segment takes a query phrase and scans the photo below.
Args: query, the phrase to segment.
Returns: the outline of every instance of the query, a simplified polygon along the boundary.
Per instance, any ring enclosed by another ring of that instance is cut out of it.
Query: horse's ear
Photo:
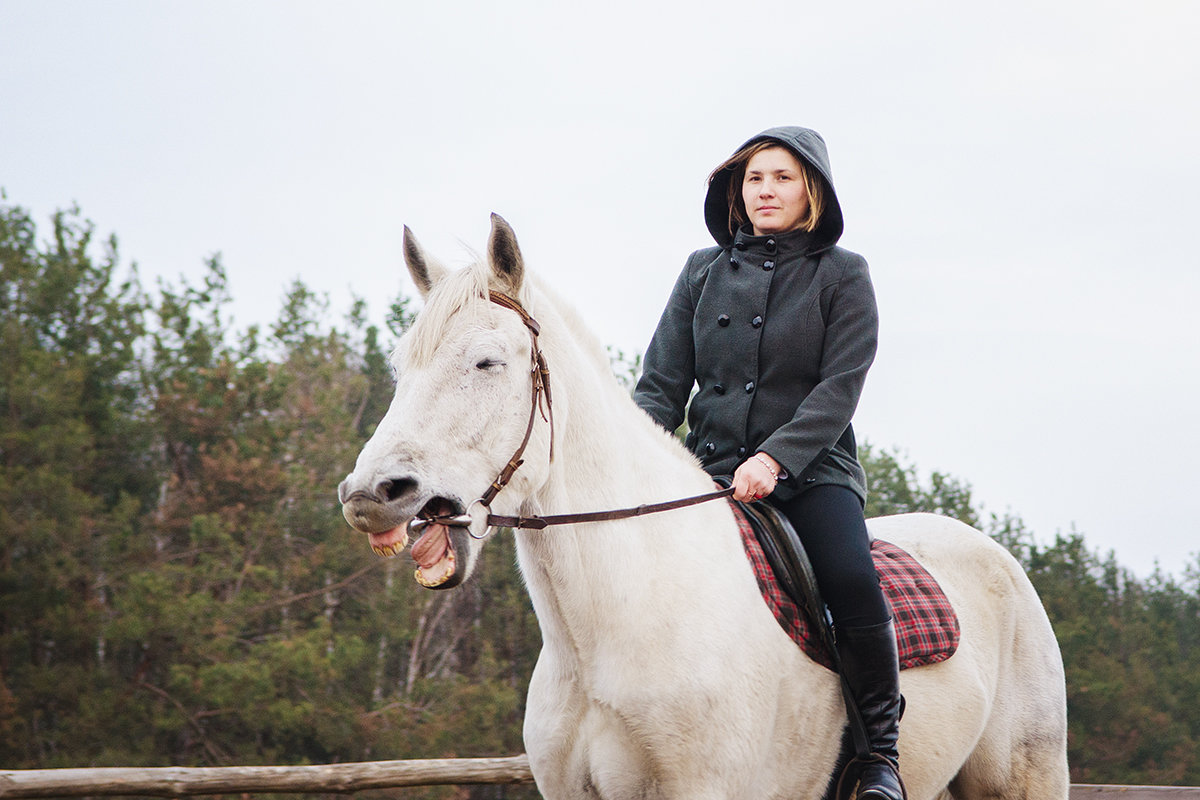
[[[523,258],[513,230],[503,218],[493,212],[491,216],[491,231],[488,244],[489,261],[494,273],[506,288],[506,293],[514,297],[518,296],[523,281],[524,267]]]
[[[434,284],[444,276],[445,271],[438,262],[428,259],[423,249],[408,226],[404,226],[403,244],[405,261],[415,285],[423,298],[428,295]]]

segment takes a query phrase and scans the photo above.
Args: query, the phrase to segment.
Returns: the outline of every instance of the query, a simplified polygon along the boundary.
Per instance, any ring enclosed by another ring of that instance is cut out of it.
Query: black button
[[[728,314],[722,314],[717,318],[717,322],[719,326],[724,327],[729,326],[731,319]]]
[[[721,384],[716,384],[712,387],[714,392],[719,395],[723,395],[725,392],[725,387]]]
[[[743,457],[746,453],[747,449],[744,445],[738,448],[737,453],[738,457]]]
[[[759,328],[763,325],[764,321],[762,316],[755,316],[751,322],[752,327]]]
[[[712,442],[708,442],[705,446],[705,452],[710,455],[716,452],[716,445]]]
[[[734,247],[739,250],[743,251],[748,248],[748,243],[741,241],[735,243]]]
[[[776,250],[776,241],[774,238],[770,238],[765,242],[765,246],[768,252],[774,253]]]
[[[771,271],[775,266],[775,261],[769,260],[764,262],[762,268],[766,271]]]
[[[745,390],[747,394],[753,393],[756,384],[752,381],[746,383]]]

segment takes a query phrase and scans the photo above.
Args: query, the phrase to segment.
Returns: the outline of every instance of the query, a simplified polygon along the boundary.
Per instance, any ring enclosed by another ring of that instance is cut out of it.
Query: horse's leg
[[[993,720],[951,786],[954,797],[960,800],[989,800],[1001,798],[1016,800],[1067,800],[1069,787],[1069,777],[1067,765],[1065,720],[1061,719],[1061,706],[1056,703],[1042,705],[1036,704],[1009,714],[1003,707],[997,709],[1002,718]]]
[[[539,660],[531,680],[524,735],[531,766],[541,795],[548,800],[725,800],[731,797],[748,798],[739,781],[731,789],[730,778],[741,774],[737,769],[721,769],[718,754],[707,760],[684,750],[664,763],[647,740],[634,732],[643,722],[627,720],[610,706],[588,703],[570,681],[556,681],[544,658]],[[691,739],[704,739],[706,732],[678,725],[679,739],[684,743]]]
[[[1009,668],[1003,671],[996,695],[996,705],[976,747],[951,785],[954,796],[960,800],[1011,798],[1015,800],[1066,800],[1070,788],[1066,749],[1065,684],[1059,651],[1051,629],[1031,588],[1024,593],[1025,605],[1018,616]]]
[[[710,763],[685,753],[667,763],[655,757],[645,743],[632,736],[623,719],[606,709],[587,713],[581,731],[581,741],[588,743],[572,753],[573,765],[570,770],[575,790],[569,797],[590,800],[729,800],[736,797],[746,800],[768,800],[749,788],[753,781],[739,771],[721,767],[719,758]],[[682,736],[703,734],[680,731]]]
[[[908,707],[900,723],[900,767],[909,798],[913,800],[940,800],[946,787],[969,757],[984,728],[991,709],[986,688],[980,678],[978,662],[981,657],[973,642],[964,641],[957,654],[946,662],[901,672],[901,688],[907,700]]]
[[[599,798],[586,779],[587,764],[579,751],[580,725],[584,715],[584,701],[570,671],[562,668],[554,654],[543,647],[532,673],[528,690],[523,736],[532,771],[540,794],[547,800],[564,800],[578,798]]]
[[[1065,685],[1059,648],[1041,603],[1019,564],[994,542],[978,532],[946,519],[917,516],[876,520],[876,535],[900,545],[926,564],[947,593],[959,614],[963,637],[958,653],[945,663],[914,670],[904,691],[911,692],[908,718],[901,722],[901,763],[911,798],[934,798],[947,783],[954,800],[1013,798],[1032,800],[1067,800],[1069,783],[1066,759]],[[925,685],[936,678],[936,686]]]
[[[984,741],[949,787],[956,800],[1066,800],[1069,789],[1069,779],[1062,739],[1055,736],[1044,738],[1046,731],[1030,730],[1014,737],[1014,741],[1002,743]]]

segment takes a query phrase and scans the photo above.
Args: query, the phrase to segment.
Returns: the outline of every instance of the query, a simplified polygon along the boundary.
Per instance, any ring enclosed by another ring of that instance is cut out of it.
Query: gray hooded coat
[[[876,351],[878,320],[875,299],[865,258],[836,246],[843,230],[843,217],[832,183],[826,144],[817,132],[793,126],[766,130],[742,146],[763,140],[777,141],[824,176],[827,190],[826,208],[816,230],[755,237],[748,225],[731,233],[726,197],[731,175],[725,171],[711,181],[705,203],[705,222],[718,245],[692,253],[676,283],[646,353],[643,373],[633,396],[638,405],[669,432],[681,425],[693,385],[698,388],[687,414],[690,430],[686,442],[711,475],[731,474],[740,463],[760,450],[775,458],[785,469],[773,497],[785,502],[813,485],[832,484],[848,487],[865,501],[866,483],[850,422]]]

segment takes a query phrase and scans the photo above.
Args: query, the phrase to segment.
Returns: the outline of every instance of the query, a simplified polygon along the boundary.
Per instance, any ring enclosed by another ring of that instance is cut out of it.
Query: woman
[[[900,701],[895,633],[872,561],[863,511],[867,489],[850,422],[876,350],[878,318],[866,260],[837,246],[844,220],[833,186],[825,142],[814,130],[781,126],[756,135],[710,175],[704,210],[706,223],[718,246],[692,253],[676,283],[645,356],[644,371],[635,392],[636,403],[669,432],[680,426],[693,386],[697,389],[687,414],[690,430],[686,442],[711,475],[732,475],[735,500],[768,500],[789,518],[804,543],[834,624],[842,669],[868,731],[873,757],[862,772],[857,797],[890,800],[904,797],[896,763]]]

